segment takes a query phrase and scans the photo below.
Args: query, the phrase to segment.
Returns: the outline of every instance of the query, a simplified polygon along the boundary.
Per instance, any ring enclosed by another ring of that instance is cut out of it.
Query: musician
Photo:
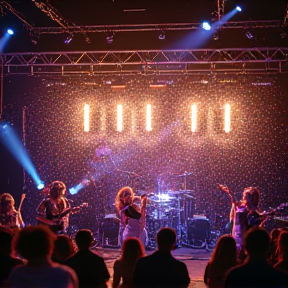
[[[239,203],[235,201],[234,196],[231,192],[227,187],[223,185],[219,185],[220,188],[230,196],[232,205],[230,212],[230,222],[232,225],[232,235],[235,239],[238,251],[240,251],[240,258],[243,251],[243,238],[246,231],[253,227],[262,226],[265,221],[267,217],[263,214],[259,212],[258,208],[260,200],[260,190],[256,187],[250,187],[244,188],[243,193],[242,199]]]
[[[21,209],[22,203],[25,197],[25,194],[22,194],[21,200],[18,211],[16,210],[15,205],[15,201],[13,197],[10,193],[4,193],[0,195],[0,226],[3,227],[10,229],[19,228],[23,228],[25,225],[22,218],[21,213]]]
[[[71,210],[71,206],[66,196],[66,187],[64,183],[60,181],[54,181],[47,187],[45,189],[47,193],[47,197],[45,197],[39,205],[36,210],[37,214],[37,219],[39,222],[39,224],[43,224],[49,226],[52,231],[57,234],[65,234],[68,232],[69,222],[69,218]]]
[[[146,210],[147,196],[145,195],[140,197],[135,196],[132,188],[127,186],[120,189],[117,194],[115,200],[115,206],[119,215],[120,219],[120,227],[119,231],[120,243],[129,237],[135,237],[141,240],[144,245],[147,245],[148,238],[146,228],[145,230],[146,222]],[[140,205],[135,204],[140,200]]]

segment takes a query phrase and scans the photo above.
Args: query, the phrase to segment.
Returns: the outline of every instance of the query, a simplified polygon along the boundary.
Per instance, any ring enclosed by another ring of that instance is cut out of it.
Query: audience
[[[113,267],[114,271],[112,288],[116,288],[117,287],[128,288],[132,287],[132,276],[134,269],[136,261],[141,257],[145,256],[145,250],[143,244],[138,238],[132,237],[124,240],[122,247],[122,253],[121,258],[116,260]],[[122,278],[122,283],[120,287],[119,285],[121,280]]]
[[[255,227],[248,230],[245,235],[244,240],[244,248],[246,252],[247,256],[244,263],[236,267],[230,269],[227,274],[225,281],[225,287],[233,288],[234,287],[248,288],[251,287],[278,287],[276,288],[288,287],[288,274],[282,271],[278,270],[274,268],[268,264],[266,259],[270,241],[270,237],[268,233],[264,228]]]
[[[24,263],[21,259],[10,256],[12,255],[12,246],[11,248],[12,243],[13,235],[11,230],[3,228],[1,228],[0,231],[0,287],[4,287],[6,282],[12,269],[13,268],[18,265],[22,265]]]
[[[52,231],[47,226],[28,226],[19,231],[19,233],[13,238],[12,246],[21,257],[26,260],[24,265],[18,266],[13,269],[10,274],[9,279],[10,288],[52,288],[78,288],[78,280],[74,271],[70,267],[53,262],[51,259],[55,237]]]
[[[228,235],[222,235],[218,240],[211,257],[205,269],[204,276],[204,281],[206,285],[210,288],[219,288],[224,286],[224,278],[227,271],[232,267],[238,264],[237,259],[237,254],[236,241],[232,236]]]
[[[273,266],[274,265],[276,264],[278,257],[278,251],[277,246],[278,240],[281,230],[282,229],[275,228],[271,230],[270,235],[270,243],[267,258],[268,263]]]
[[[186,265],[182,262],[174,258],[171,252],[176,246],[176,233],[174,229],[168,228],[162,228],[157,232],[156,238],[158,250],[152,254],[148,256],[140,258],[136,263],[132,282],[134,287],[143,287],[147,288],[158,287],[175,287],[179,288],[188,286],[190,282],[188,271]]]
[[[75,236],[75,240],[78,250],[74,255],[65,260],[65,264],[72,268],[76,273],[78,277],[79,281],[79,288],[84,288],[94,287],[92,288],[101,287],[107,287],[106,283],[110,277],[109,273],[103,258],[94,253],[90,248],[93,242],[93,237],[92,232],[88,229],[82,229],[77,232]]]
[[[56,239],[54,243],[54,247],[52,255],[52,259],[54,262],[61,263],[63,264],[66,259],[71,256],[75,253],[74,246],[71,238],[68,237],[70,236],[60,234],[56,236]]]
[[[278,257],[278,261],[274,266],[275,268],[283,270],[287,272],[288,274],[288,231],[282,231],[279,236],[277,249],[279,258]]]

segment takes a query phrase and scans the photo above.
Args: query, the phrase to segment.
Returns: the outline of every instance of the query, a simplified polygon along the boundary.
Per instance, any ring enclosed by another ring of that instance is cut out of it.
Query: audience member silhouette
[[[279,236],[281,232],[281,229],[275,228],[271,230],[270,235],[270,243],[267,258],[268,263],[273,266],[274,265],[277,263],[278,259],[278,252],[277,245]]]
[[[174,229],[170,228],[161,228],[158,232],[156,236],[157,246],[158,244],[158,250],[152,254],[145,257],[140,258],[136,263],[136,264],[133,276],[133,287],[143,287],[148,288],[155,287],[175,287],[179,288],[188,286],[190,282],[188,271],[186,265],[182,262],[174,258],[171,252],[176,246],[176,233]]]
[[[107,287],[106,283],[110,277],[109,273],[103,258],[94,253],[90,248],[93,242],[93,236],[92,232],[88,229],[82,229],[77,232],[75,236],[75,240],[78,250],[74,255],[65,260],[65,264],[72,268],[76,273],[78,277],[79,281],[79,287],[85,288],[94,287],[92,288],[101,287]]]
[[[244,263],[236,267],[230,269],[227,274],[225,281],[225,287],[233,288],[236,287],[247,288],[254,287],[278,287],[276,288],[288,287],[288,274],[282,271],[276,269],[269,265],[266,260],[267,254],[269,247],[270,237],[268,233],[264,228],[259,227],[255,227],[250,229],[246,233],[244,237],[244,246],[247,256]]]
[[[206,285],[210,288],[219,288],[224,286],[224,278],[227,271],[232,267],[238,264],[237,259],[237,253],[236,242],[234,238],[230,235],[222,235],[218,240],[211,257],[205,269],[204,276],[204,281]]]
[[[22,260],[18,258],[12,257],[12,242],[13,236],[12,231],[8,230],[10,229],[1,228],[0,231],[0,287],[4,287],[11,271],[15,266],[24,264]]]
[[[66,259],[71,256],[75,253],[75,251],[72,239],[68,236],[66,235],[57,235],[54,243],[54,247],[52,255],[52,259],[54,262],[61,263],[63,264]]]
[[[132,277],[136,262],[139,258],[145,256],[145,250],[143,244],[138,238],[132,237],[123,241],[122,248],[122,253],[121,258],[117,259],[114,263],[113,271],[114,269],[113,282],[112,287],[115,288],[117,287],[128,288],[132,287]],[[121,278],[123,283],[120,284]]]
[[[13,238],[12,246],[19,255],[27,261],[24,265],[18,266],[13,269],[10,274],[9,279],[10,288],[39,288],[78,288],[78,280],[74,271],[65,265],[63,265],[53,262],[51,259],[55,237],[54,233],[47,227],[42,225],[40,226],[28,226],[19,231],[19,233]]]
[[[287,272],[288,274],[288,231],[282,231],[279,236],[277,249],[278,253],[278,261],[274,266],[275,268],[283,270]]]

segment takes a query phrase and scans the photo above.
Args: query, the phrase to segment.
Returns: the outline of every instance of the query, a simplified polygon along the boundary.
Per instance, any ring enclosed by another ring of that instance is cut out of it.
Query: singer
[[[147,232],[145,228],[146,224],[146,212],[147,196],[145,195],[140,197],[141,201],[141,205],[137,205],[135,200],[138,198],[134,194],[133,189],[127,186],[120,189],[117,194],[115,200],[115,205],[118,214],[120,218],[120,226],[119,233],[120,243],[122,244],[123,241],[129,237],[135,237],[141,240],[141,241],[145,247],[148,242],[148,236]]]

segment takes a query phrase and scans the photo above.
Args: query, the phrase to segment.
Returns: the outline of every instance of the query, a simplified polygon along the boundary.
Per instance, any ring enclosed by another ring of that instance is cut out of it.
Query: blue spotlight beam
[[[236,8],[231,11],[223,16],[220,20],[213,23],[210,30],[204,30],[202,25],[196,30],[192,33],[186,38],[181,41],[178,41],[178,45],[181,46],[187,44],[185,43],[190,43],[190,48],[196,49],[197,48],[202,46],[210,39],[211,39],[214,34],[215,33],[228,21],[237,13],[240,11]]]
[[[20,140],[17,136],[17,135],[12,126],[7,123],[2,123],[0,126],[0,136],[2,140],[3,143],[15,158],[32,178],[34,181],[37,187],[42,187],[41,183],[42,184],[44,184],[41,180],[38,174],[36,169],[33,164],[25,148]]]

